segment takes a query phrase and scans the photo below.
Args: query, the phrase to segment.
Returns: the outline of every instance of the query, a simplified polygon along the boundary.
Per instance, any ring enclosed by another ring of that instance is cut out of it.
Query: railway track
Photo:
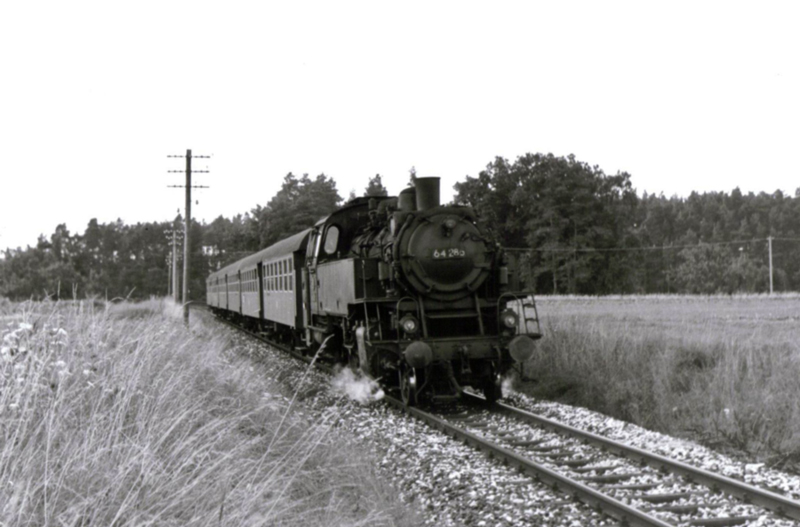
[[[763,489],[630,446],[500,403],[490,408],[480,404],[482,398],[465,393],[465,403],[445,411],[437,410],[429,412],[419,408],[408,408],[395,398],[387,397],[387,401],[446,434],[475,447],[530,476],[599,510],[627,525],[656,526],[692,525],[703,526],[746,525],[760,520],[766,524],[791,524],[793,520],[800,520],[800,503]]]
[[[385,401],[450,436],[474,447],[527,475],[620,521],[624,526],[717,526],[742,525],[758,522],[765,525],[790,525],[800,520],[800,503],[775,493],[622,443],[501,403],[488,407],[483,398],[464,392],[464,403],[429,411],[415,407],[407,407],[397,398],[387,395]],[[288,347],[223,320],[227,324],[271,346],[278,348],[307,363],[313,362],[313,358],[296,353]]]

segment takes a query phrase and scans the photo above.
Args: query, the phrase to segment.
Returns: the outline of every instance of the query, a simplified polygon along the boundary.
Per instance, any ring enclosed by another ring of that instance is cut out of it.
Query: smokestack
[[[415,179],[416,199],[416,207],[418,211],[422,211],[440,206],[440,178],[436,177],[419,177]]]

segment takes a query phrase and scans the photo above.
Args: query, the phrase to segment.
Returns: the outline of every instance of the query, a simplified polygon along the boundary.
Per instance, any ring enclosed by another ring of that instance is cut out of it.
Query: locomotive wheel
[[[400,394],[402,402],[406,406],[417,406],[417,401],[416,386],[412,386],[410,382],[411,375],[413,374],[413,369],[405,367],[398,369]]]
[[[493,375],[486,377],[482,383],[482,390],[486,399],[489,404],[493,404],[502,397],[502,389],[501,380]]]

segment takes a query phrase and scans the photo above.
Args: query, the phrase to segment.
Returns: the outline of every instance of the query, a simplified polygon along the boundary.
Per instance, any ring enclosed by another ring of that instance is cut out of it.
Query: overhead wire
[[[697,244],[642,247],[624,247],[602,248],[580,247],[527,248],[509,247],[504,248],[508,251],[528,252],[532,251],[537,252],[566,252],[570,253],[579,252],[626,252],[649,251],[658,251],[700,247],[707,246],[714,246],[744,244],[749,244],[759,242],[767,242],[770,238],[758,238],[747,240],[737,240],[714,242],[702,242]],[[773,237],[772,240],[791,241],[800,241],[798,238],[781,238]]]

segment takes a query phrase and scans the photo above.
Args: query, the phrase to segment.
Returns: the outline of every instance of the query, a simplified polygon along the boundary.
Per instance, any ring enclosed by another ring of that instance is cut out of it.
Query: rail
[[[503,403],[486,406],[484,398],[464,392],[463,397],[468,404],[480,404],[484,408],[489,408],[493,414],[505,415],[597,447],[602,450],[656,469],[662,472],[678,475],[694,483],[705,486],[715,493],[725,493],[746,503],[762,507],[780,516],[800,520],[800,503],[770,491],[675,460],[609,439]],[[391,405],[441,431],[449,436],[464,442],[550,486],[566,493],[620,521],[623,525],[664,527],[672,525],[644,511],[637,509],[583,483],[513,451],[417,407],[406,406],[398,399],[387,395],[384,400]],[[222,322],[246,333],[257,339],[281,350],[306,363],[316,363],[315,358],[299,354],[288,346],[280,344],[225,320],[217,318]],[[697,520],[690,523],[696,525],[729,525],[740,524],[750,519],[749,517],[732,517],[726,518]],[[316,362],[317,367],[329,372],[331,368]],[[637,498],[646,500],[655,496],[641,495]]]

